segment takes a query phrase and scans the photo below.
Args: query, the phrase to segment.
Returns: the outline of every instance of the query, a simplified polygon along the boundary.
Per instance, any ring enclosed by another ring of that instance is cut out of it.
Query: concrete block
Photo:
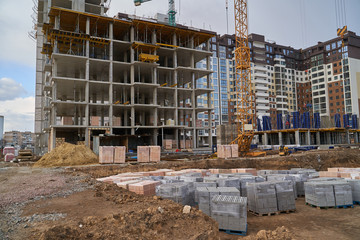
[[[130,184],[128,186],[129,190],[138,194],[150,196],[151,195],[155,195],[155,192],[156,186],[160,184],[160,182],[158,181],[154,181],[147,180],[132,184]]]
[[[150,161],[150,148],[147,146],[138,146],[137,149],[137,161],[140,162],[145,163]]]
[[[117,146],[115,147],[114,148],[114,163],[125,163],[126,155],[126,147],[124,146]]]
[[[114,147],[110,146],[100,146],[99,149],[99,163],[102,164],[110,164],[114,163]]]
[[[232,156],[232,150],[230,145],[225,145],[223,146],[224,150],[224,157],[225,159],[233,157]]]
[[[160,162],[161,152],[161,147],[159,146],[150,146],[150,162]]]
[[[236,158],[239,157],[238,146],[237,144],[232,144],[231,146],[230,144],[231,150],[231,156],[232,158]]]

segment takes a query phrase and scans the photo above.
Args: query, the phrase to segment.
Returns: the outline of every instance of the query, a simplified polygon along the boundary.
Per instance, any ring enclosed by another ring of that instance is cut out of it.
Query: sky
[[[0,115],[5,116],[5,131],[18,130],[23,131],[27,130],[34,131],[35,90],[35,63],[36,43],[28,37],[28,33],[33,27],[32,17],[33,13],[33,2],[29,0],[22,0],[10,1],[0,0]],[[279,44],[296,48],[305,48],[315,44],[319,41],[325,41],[336,37],[337,21],[335,9],[335,0],[249,0],[248,10],[249,14],[249,32],[264,35],[266,40],[275,41]],[[176,0],[177,22],[185,25],[214,31],[220,34],[234,34],[234,0],[229,0],[228,15],[228,29],[227,27],[226,0]],[[144,3],[140,6],[135,8],[133,0],[112,0],[107,15],[112,17],[121,12],[144,17],[154,17],[157,12],[167,13],[168,5],[168,0],[155,0]],[[348,29],[360,35],[360,0],[336,0],[345,2],[346,22]]]

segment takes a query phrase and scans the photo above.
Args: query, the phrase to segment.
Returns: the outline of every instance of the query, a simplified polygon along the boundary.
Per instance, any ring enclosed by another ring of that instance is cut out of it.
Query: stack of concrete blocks
[[[137,146],[137,161],[141,163],[145,163],[150,162],[150,150],[149,146]]]
[[[189,205],[194,206],[194,200],[192,196],[191,189],[189,186],[192,183],[179,182],[177,183],[173,183],[163,184],[156,187],[156,195],[161,197],[165,199],[169,199],[175,201],[173,202],[179,203],[183,205]]]
[[[246,174],[250,174],[254,176],[257,176],[257,170],[254,168],[238,168],[236,169],[231,169],[232,173]]]
[[[278,211],[296,210],[295,202],[294,187],[294,186],[292,181],[276,181],[275,184],[276,195],[277,201],[277,205]]]
[[[320,177],[318,178],[314,178],[306,180],[309,182],[315,182],[330,181],[334,181],[341,180],[340,178],[324,177]]]
[[[330,181],[312,181],[310,182],[305,182],[304,186],[305,188],[305,199],[306,203],[319,207],[334,207],[335,205],[335,201],[334,190],[333,186]]]
[[[161,152],[161,147],[159,146],[150,146],[150,157],[149,161],[152,162],[160,162]]]
[[[125,163],[126,157],[126,147],[124,146],[117,146],[115,147],[114,148],[114,163]]]
[[[137,149],[137,161],[142,163],[153,162],[160,162],[161,149],[160,146],[138,146]]]
[[[334,190],[335,200],[335,205],[338,206],[344,206],[353,205],[352,189],[349,183],[345,181],[335,181],[333,182],[332,182]]]
[[[215,187],[215,188],[217,187],[217,183],[215,182],[196,182],[192,183],[194,184],[195,194],[194,196],[195,204],[197,204],[198,206],[199,202],[198,192],[197,190],[198,188]]]
[[[211,217],[217,221],[219,225],[219,229],[237,231],[246,233],[247,229],[247,199],[243,197],[235,196],[218,195],[213,197],[211,201]]]
[[[217,182],[219,178],[215,176],[210,176],[208,177],[204,177],[203,180],[205,182],[213,182],[217,183]]]
[[[217,183],[218,187],[233,187],[239,190],[240,190],[240,180],[237,178],[218,178]]]
[[[129,191],[136,192],[134,193],[144,195],[148,196],[155,195],[155,192],[156,186],[160,185],[161,183],[158,181],[144,180],[146,181],[141,181],[137,183],[129,184],[128,187]]]
[[[240,195],[243,197],[247,197],[247,187],[248,183],[255,183],[256,181],[256,177],[241,177],[240,179],[239,177],[240,183]]]
[[[294,191],[296,191],[297,197],[303,196],[305,195],[304,186],[304,182],[305,182],[309,179],[308,175],[304,174],[290,174],[289,176],[293,177],[293,178],[295,182],[295,186]]]
[[[234,157],[238,157],[238,146],[236,145],[217,145],[217,154],[218,158],[221,158],[226,159]]]
[[[211,200],[214,196],[219,195],[235,196],[239,196],[240,198],[240,193],[238,189],[233,187],[218,187],[220,188],[214,187],[200,187],[196,189],[199,203],[199,209],[209,216],[211,216]]]
[[[193,172],[195,173],[188,173],[181,175],[179,179],[184,181],[185,182],[203,182],[203,178],[201,173]]]
[[[360,203],[360,180],[354,179],[348,179],[347,181],[351,187],[352,193],[352,195],[353,201],[358,203],[359,205]]]
[[[256,213],[261,214],[273,213],[277,212],[277,200],[276,193],[275,184],[270,182],[261,182],[259,183],[248,183],[247,186],[247,192],[248,206],[249,210],[250,210]]]
[[[231,156],[232,158],[236,158],[239,157],[238,145],[236,144],[232,144],[231,146],[230,144],[231,150]]]
[[[297,192],[296,181],[295,177],[287,174],[275,174],[273,175],[267,175],[267,180],[270,181],[291,181],[291,182],[293,186],[293,193],[296,200],[298,195]]]
[[[99,163],[102,164],[113,164],[114,162],[114,147],[110,146],[100,146],[99,149]]]

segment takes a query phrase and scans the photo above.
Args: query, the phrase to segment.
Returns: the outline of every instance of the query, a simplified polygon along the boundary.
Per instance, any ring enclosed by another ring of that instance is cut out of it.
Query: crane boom
[[[234,0],[235,22],[235,40],[236,44],[235,55],[235,67],[236,73],[235,75],[236,79],[235,83],[236,91],[236,117],[238,136],[233,142],[238,144],[240,154],[243,155],[249,151],[254,134],[253,130],[255,121],[254,120],[255,113],[254,112],[254,97],[251,84],[251,73],[250,50],[248,42],[248,21],[247,0]]]

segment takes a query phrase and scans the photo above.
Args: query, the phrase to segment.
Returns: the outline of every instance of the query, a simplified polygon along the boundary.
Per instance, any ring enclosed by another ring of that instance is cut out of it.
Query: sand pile
[[[81,145],[76,145],[65,143],[46,154],[38,161],[34,165],[34,167],[44,167],[65,166],[84,165],[89,164],[93,164],[98,163],[98,158],[96,154],[90,149],[85,146]]]

